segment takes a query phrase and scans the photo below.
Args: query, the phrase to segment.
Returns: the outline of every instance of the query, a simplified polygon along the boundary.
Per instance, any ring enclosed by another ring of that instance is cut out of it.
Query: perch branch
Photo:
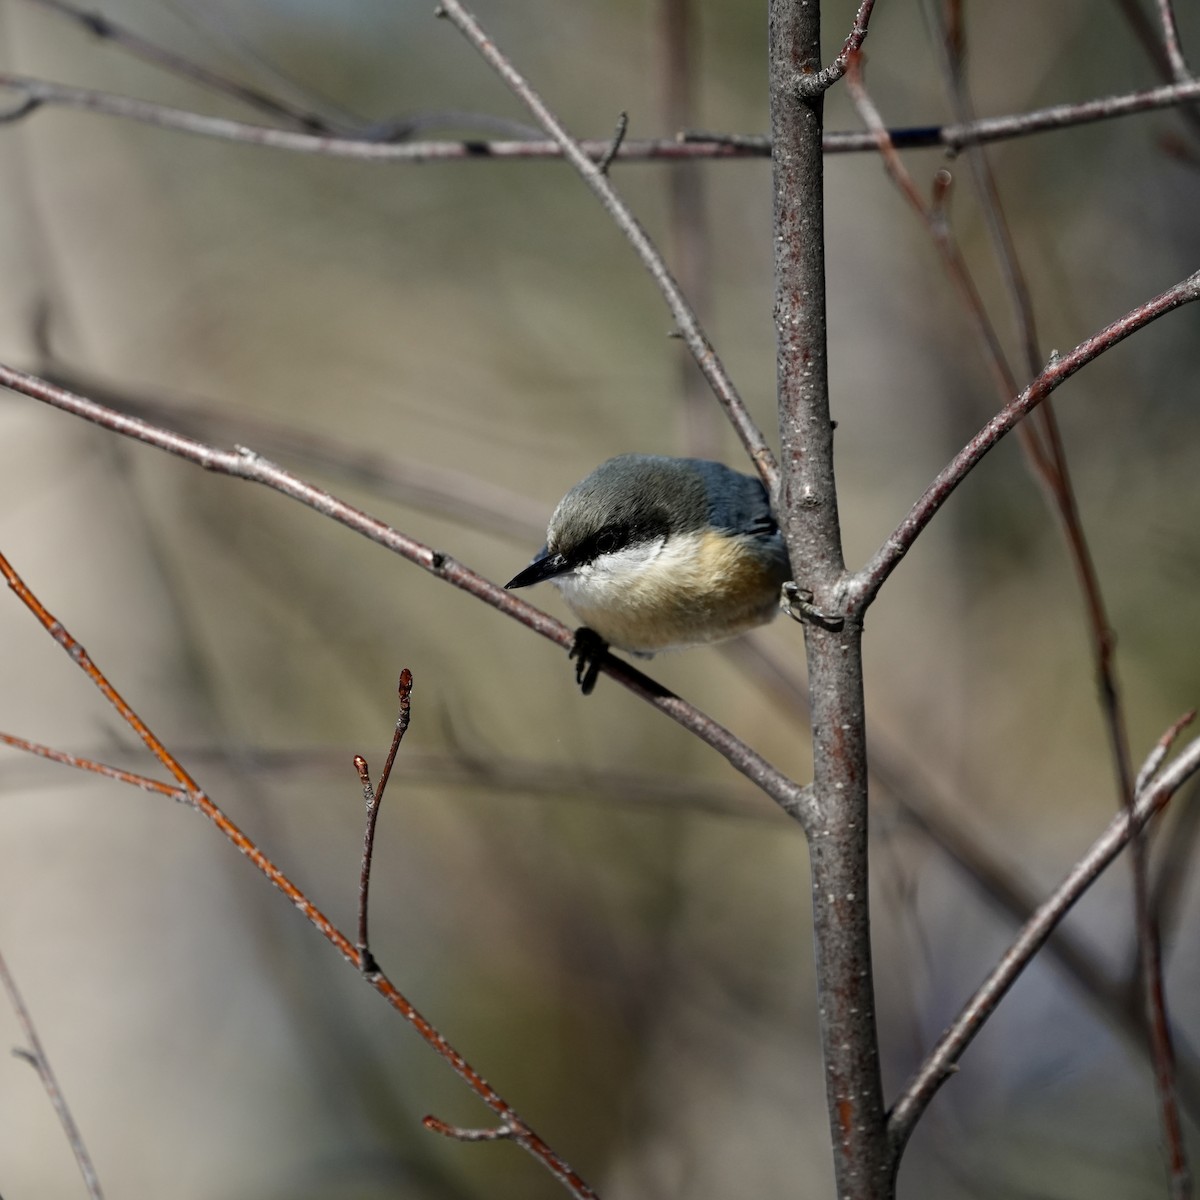
[[[112,409],[0,363],[0,384],[126,437],[148,444],[198,465],[207,470],[267,486],[348,527],[482,601],[568,651],[574,645],[575,633],[558,621],[461,564],[246,449],[228,452]],[[624,661],[608,654],[601,662],[602,671],[702,739],[792,815],[803,822],[809,814],[809,795],[805,788],[790,779],[723,726]]]

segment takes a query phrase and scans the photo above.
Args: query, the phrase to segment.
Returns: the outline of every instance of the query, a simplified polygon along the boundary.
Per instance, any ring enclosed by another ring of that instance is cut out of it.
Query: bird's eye
[[[595,546],[597,554],[610,554],[618,548],[620,540],[618,534],[614,531],[609,530],[601,533],[595,538]]]

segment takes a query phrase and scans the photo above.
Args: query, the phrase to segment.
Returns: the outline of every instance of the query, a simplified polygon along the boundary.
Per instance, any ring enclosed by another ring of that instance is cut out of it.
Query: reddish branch
[[[178,786],[160,785],[165,794],[194,805],[281,892],[338,951],[347,962],[363,972],[363,957],[353,944],[295,884],[218,807],[113,686],[75,638],[43,605],[1,553],[0,574],[41,624],[88,677],[175,780]],[[512,1107],[380,971],[364,973],[364,977],[468,1085],[498,1117],[503,1126],[512,1130],[511,1139],[532,1155],[579,1200],[595,1200],[596,1194],[568,1164],[519,1116]],[[91,771],[88,760],[77,759],[71,764]],[[7,737],[9,744],[21,746],[20,739]],[[113,768],[99,772],[113,778]]]
[[[360,967],[364,973],[372,973],[378,970],[378,966],[369,948],[368,926],[369,892],[376,826],[380,807],[398,750],[410,723],[413,676],[407,667],[401,671],[398,685],[399,709],[392,741],[377,787],[372,785],[367,762],[361,755],[355,755],[354,762],[362,787],[366,809],[363,852],[361,865],[358,912],[358,948],[360,959]]]

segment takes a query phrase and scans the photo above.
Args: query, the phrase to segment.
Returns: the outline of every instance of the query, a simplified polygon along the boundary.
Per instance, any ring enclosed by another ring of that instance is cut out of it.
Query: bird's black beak
[[[524,587],[548,580],[572,570],[572,565],[561,554],[549,552],[544,548],[530,564],[505,585],[506,589],[512,589]]]

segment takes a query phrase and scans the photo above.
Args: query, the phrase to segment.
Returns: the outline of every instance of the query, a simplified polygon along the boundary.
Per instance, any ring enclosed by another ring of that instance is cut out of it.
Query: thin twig
[[[421,1036],[505,1125],[514,1129],[512,1139],[542,1164],[578,1200],[595,1200],[596,1194],[563,1158],[518,1115],[513,1108],[410,1002],[381,970],[364,974],[362,956],[350,941],[301,890],[285,875],[239,827],[231,821],[127,702],[64,626],[51,614],[0,553],[0,573],[41,625],[63,648],[178,783],[174,798],[191,802],[279,890],[365,979]],[[86,759],[69,763],[87,771],[93,768]]]
[[[359,934],[358,944],[363,972],[370,973],[380,969],[369,949],[368,926],[369,891],[376,825],[380,807],[398,750],[410,723],[413,676],[407,667],[400,672],[398,687],[398,714],[393,737],[383,771],[376,787],[372,787],[366,760],[360,755],[355,755],[354,762],[362,786],[366,810],[366,820],[360,878],[358,924]]]
[[[814,73],[802,73],[798,75],[796,83],[798,94],[802,99],[811,99],[823,93],[844,76],[849,62],[853,55],[859,52],[866,38],[875,0],[862,0],[850,33],[847,37],[839,54],[828,67]]]
[[[374,541],[439,578],[472,595],[568,651],[575,645],[575,631],[456,561],[246,449],[226,451],[119,412],[8,366],[0,364],[0,384],[119,434],[166,451],[213,472],[264,485],[303,504]],[[807,792],[734,735],[735,734],[621,659],[607,654],[600,662],[605,673],[708,743],[790,814],[803,822],[809,815]]]
[[[1164,806],[1179,787],[1200,768],[1200,739],[1193,740],[1145,791],[1137,797],[1132,821],[1127,813],[1121,811],[1026,924],[1020,933],[902,1092],[889,1116],[889,1136],[894,1157],[898,1157],[922,1113],[945,1080],[954,1072],[957,1061],[1004,996],[1058,924],[1131,839]]]
[[[1174,79],[1181,83],[1190,81],[1191,75],[1183,52],[1172,0],[1156,0],[1163,31],[1163,42],[1167,60]]]
[[[775,457],[699,323],[695,313],[651,239],[608,179],[569,133],[533,87],[499,49],[460,0],[443,0],[437,11],[455,26],[545,129],[617,225],[659,289],[697,363],[712,388],[770,494],[774,495],[778,481],[778,467]]]
[[[1064,356],[1057,356],[1035,380],[982,428],[937,477],[869,562],[846,582],[845,604],[849,612],[863,611],[928,523],[974,466],[1037,405],[1080,369],[1140,329],[1169,312],[1200,297],[1200,270],[1188,277],[1152,299],[1140,305],[1090,337]]]
[[[452,1125],[432,1115],[427,1115],[421,1120],[424,1127],[449,1138],[463,1142],[472,1143],[493,1142],[503,1140],[511,1140],[514,1136],[515,1132],[511,1126],[505,1125],[489,1128],[466,1128]]]
[[[353,761],[362,789],[366,811],[364,841],[360,871],[358,906],[358,936],[356,946],[358,952],[360,968],[364,974],[373,974],[379,971],[378,964],[370,950],[368,924],[370,875],[372,862],[375,830],[379,806],[379,799],[370,780],[368,762],[360,755],[355,755]]]
[[[191,803],[185,792],[181,794],[179,787],[149,777],[66,752],[10,734],[0,732],[0,742],[33,755],[96,774],[167,797]]]
[[[55,1111],[84,1181],[88,1194],[95,1200],[103,1200],[103,1192],[96,1171],[69,1106],[63,1094],[30,1014],[21,996],[4,956],[0,953],[0,983],[6,992],[28,1044],[28,1050],[13,1051],[33,1066]]]
[[[398,683],[398,713],[393,737],[385,763],[376,791],[376,799],[381,802],[389,780],[399,747],[408,729],[411,718],[411,697],[413,686],[413,677],[409,668],[402,668]]]
[[[1135,794],[1141,794],[1162,765],[1182,730],[1193,724],[1198,710],[1192,709],[1185,713],[1171,726],[1162,735],[1139,770],[1135,784]]]
[[[628,129],[629,121],[627,112],[621,112],[618,116],[613,137],[609,148],[597,164],[597,170],[602,174],[607,174],[610,166],[616,157],[625,138]]]

